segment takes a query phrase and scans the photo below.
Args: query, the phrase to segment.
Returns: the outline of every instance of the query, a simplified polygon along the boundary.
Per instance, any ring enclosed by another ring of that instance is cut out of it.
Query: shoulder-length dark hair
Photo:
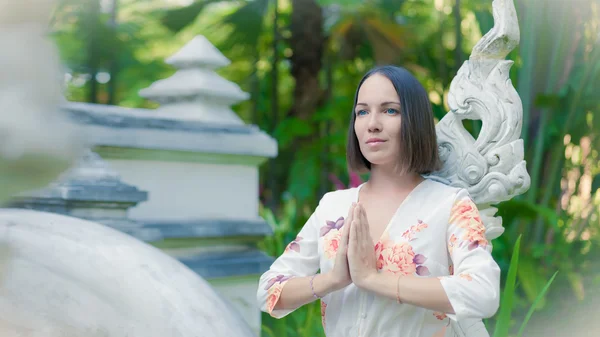
[[[354,128],[356,117],[354,112],[357,102],[359,90],[366,79],[375,74],[381,74],[391,81],[398,95],[401,105],[400,112],[401,116],[400,145],[399,151],[401,155],[400,166],[404,172],[415,172],[421,174],[428,174],[436,171],[440,168],[440,164],[434,120],[431,104],[426,91],[419,81],[409,72],[401,67],[388,65],[374,68],[367,72],[361,80],[357,88],[356,92],[348,130],[347,149],[347,162],[350,171],[361,173],[369,172],[372,164],[362,155]]]

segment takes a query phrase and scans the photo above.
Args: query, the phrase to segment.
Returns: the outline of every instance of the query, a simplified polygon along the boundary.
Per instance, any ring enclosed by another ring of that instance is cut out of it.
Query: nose
[[[382,127],[382,123],[379,116],[381,114],[375,113],[371,113],[368,118],[369,118],[368,123],[368,131],[371,133],[376,133],[381,132]]]

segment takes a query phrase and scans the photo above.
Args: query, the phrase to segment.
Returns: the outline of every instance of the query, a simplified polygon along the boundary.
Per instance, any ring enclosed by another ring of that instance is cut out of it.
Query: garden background
[[[242,119],[275,137],[279,145],[279,155],[261,167],[261,214],[273,227],[276,233],[260,244],[263,250],[276,257],[295,236],[325,192],[358,184],[364,177],[348,176],[345,159],[345,139],[356,85],[364,73],[374,65],[391,63],[405,67],[415,74],[428,90],[437,121],[448,111],[447,96],[450,82],[476,42],[492,27],[491,0],[234,0],[62,0],[52,16],[52,34],[67,70],[67,99],[74,101],[151,108],[154,104],[141,98],[137,91],[175,72],[162,61],[198,34],[206,36],[232,63],[218,72],[250,94],[251,98],[233,108]],[[497,337],[517,333],[535,307],[530,325],[576,319],[592,305],[600,287],[600,217],[600,167],[598,159],[600,116],[600,5],[596,0],[516,0],[521,32],[521,44],[507,57],[515,62],[510,74],[524,107],[522,135],[531,187],[527,193],[498,206],[506,232],[494,242],[494,256],[503,270],[503,302],[500,312],[486,324]],[[279,321],[263,314],[263,336],[323,336],[319,306],[316,302]],[[516,248],[519,252],[516,274],[508,273]],[[469,121],[466,126],[475,136],[482,125]],[[544,288],[558,271],[547,293]]]

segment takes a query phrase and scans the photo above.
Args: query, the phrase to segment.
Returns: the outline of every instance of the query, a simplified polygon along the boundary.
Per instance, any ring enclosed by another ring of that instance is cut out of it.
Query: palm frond
[[[166,10],[163,15],[160,21],[166,27],[170,30],[176,33],[182,30],[190,25],[194,23],[197,18],[205,8],[209,4],[219,1],[220,0],[200,0],[194,2],[187,6]]]

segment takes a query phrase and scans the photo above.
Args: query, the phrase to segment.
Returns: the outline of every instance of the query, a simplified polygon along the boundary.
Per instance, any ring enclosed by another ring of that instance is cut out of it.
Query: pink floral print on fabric
[[[326,225],[320,228],[320,236],[324,238],[324,242],[323,247],[325,255],[328,259],[333,259],[336,255],[340,244],[341,236],[341,229],[344,224],[344,217],[340,217],[335,221],[326,221]]]
[[[455,234],[451,234],[451,235],[449,239],[448,246],[448,250],[450,254],[452,254],[454,249],[455,248],[457,244],[457,240],[458,240]]]
[[[325,226],[321,227],[320,232],[320,236],[323,237],[329,233],[331,231],[340,230],[344,224],[344,217],[340,217],[335,221],[331,221],[327,220]]]
[[[283,287],[288,280],[292,278],[292,276],[279,275],[270,279],[265,288],[268,292],[266,307],[269,314],[272,314],[272,312],[281,295]]]
[[[323,328],[325,328],[325,317],[327,305],[324,301],[321,300],[321,315]]]
[[[479,215],[478,209],[474,203],[470,198],[463,198],[455,202],[451,210],[450,223],[455,224],[456,226],[465,230],[462,236],[462,242],[468,243],[468,249],[472,250],[478,247],[482,247],[484,248],[489,244],[485,236],[485,228]],[[451,246],[455,247],[455,244]]]
[[[415,239],[415,235],[425,229],[429,226],[421,220],[420,221],[419,219],[417,224],[412,226],[403,233],[402,236],[405,240],[411,241]]]
[[[269,314],[272,314],[272,312],[281,295],[282,290],[283,286],[281,285],[271,287],[268,291],[267,304],[267,310]]]
[[[340,244],[342,232],[338,230],[335,230],[328,233],[324,238],[324,243],[323,247],[325,255],[328,259],[333,259],[336,255]]]
[[[300,247],[299,243],[303,238],[299,236],[297,236],[294,240],[287,245],[284,252],[286,253],[291,251],[300,252]]]
[[[402,242],[396,243],[391,240],[388,233],[385,232],[380,241],[376,243],[375,247],[376,261],[377,268],[383,271],[401,275],[409,275],[416,274],[420,276],[428,276],[430,273],[427,267],[423,265],[427,259],[424,255],[415,253],[412,246],[406,242]]]
[[[462,273],[458,275],[460,276],[459,277],[463,279],[468,281],[472,281],[473,279],[471,275],[466,273]]]

